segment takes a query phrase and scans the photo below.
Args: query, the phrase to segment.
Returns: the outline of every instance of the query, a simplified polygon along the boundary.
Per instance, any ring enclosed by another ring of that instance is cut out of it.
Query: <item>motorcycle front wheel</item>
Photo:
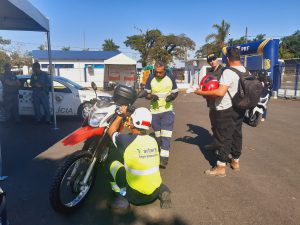
[[[68,157],[58,169],[54,178],[53,183],[50,189],[49,198],[51,205],[55,211],[66,214],[73,212],[77,208],[81,205],[89,192],[93,182],[95,174],[94,174],[93,170],[90,175],[86,184],[83,184],[83,180],[88,169],[92,161],[92,154],[88,152],[80,151],[74,153]]]

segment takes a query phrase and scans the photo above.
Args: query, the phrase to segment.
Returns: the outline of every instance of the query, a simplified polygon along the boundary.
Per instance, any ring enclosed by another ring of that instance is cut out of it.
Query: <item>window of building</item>
[[[74,64],[54,64],[52,65],[56,68],[74,68]],[[49,64],[41,64],[41,68],[48,68]]]

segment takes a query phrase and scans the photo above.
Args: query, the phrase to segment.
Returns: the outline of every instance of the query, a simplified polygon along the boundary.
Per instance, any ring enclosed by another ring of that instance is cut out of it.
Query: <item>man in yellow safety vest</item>
[[[109,157],[109,167],[111,186],[115,194],[114,198],[110,205],[111,209],[117,209],[124,210],[129,209],[130,203],[137,205],[146,204],[152,202],[158,198],[160,199],[161,208],[170,208],[171,204],[170,191],[162,182],[159,169],[159,161],[160,161],[158,144],[155,139],[147,134],[146,131],[151,126],[152,116],[149,110],[143,107],[137,108],[131,116],[130,134],[121,134],[117,131],[121,123],[123,118],[127,113],[127,106],[121,106],[118,112],[118,116],[111,125],[108,131],[108,133],[116,147],[120,157]]]

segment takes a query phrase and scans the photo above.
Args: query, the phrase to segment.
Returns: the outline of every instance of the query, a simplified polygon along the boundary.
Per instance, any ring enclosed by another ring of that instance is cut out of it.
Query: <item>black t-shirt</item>
[[[208,74],[206,75],[211,75],[215,77],[219,80],[220,77],[223,71],[223,67],[224,68],[222,65],[218,65],[215,71],[213,68],[211,68],[208,70]]]
[[[215,71],[213,68],[210,68],[210,70],[208,70],[208,74],[206,75],[210,75],[213,76],[219,80],[222,74],[224,67],[222,65],[218,65]],[[213,98],[209,98],[205,99],[207,100],[207,107],[212,108],[210,109],[215,109],[215,99]]]

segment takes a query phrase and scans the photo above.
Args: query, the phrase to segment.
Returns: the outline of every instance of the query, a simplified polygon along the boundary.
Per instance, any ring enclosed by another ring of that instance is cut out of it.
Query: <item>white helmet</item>
[[[146,108],[142,107],[138,108],[137,108],[131,116],[134,127],[141,129],[143,129],[148,130],[151,125],[152,119],[152,115],[150,111]]]

